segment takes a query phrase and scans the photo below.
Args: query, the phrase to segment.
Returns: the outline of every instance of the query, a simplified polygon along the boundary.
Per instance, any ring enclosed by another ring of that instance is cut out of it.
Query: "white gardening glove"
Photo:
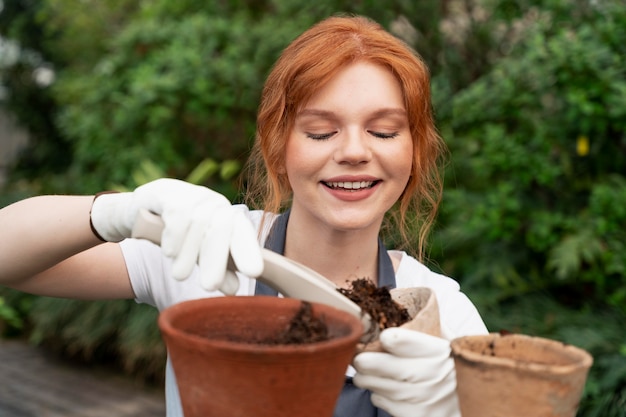
[[[412,330],[395,327],[386,329],[380,333],[380,341],[385,352],[364,352],[357,355],[352,362],[357,372],[353,379],[354,384],[361,388],[370,390],[372,403],[395,417],[460,417],[456,388],[456,377],[454,363],[450,355],[450,344],[447,340]]]
[[[145,209],[161,216],[164,226],[160,244],[163,252],[167,256],[173,258],[172,272],[175,279],[185,279],[191,274],[196,264],[199,264],[201,285],[208,290],[220,290],[227,294],[233,294],[238,290],[239,282],[234,272],[227,270],[227,264],[230,253],[238,271],[255,279],[263,270],[261,251],[253,226],[241,211],[235,209],[223,195],[204,187],[173,179],[159,179],[140,186],[132,192],[103,194],[94,199],[91,211],[91,221],[94,229],[105,241],[118,242],[131,236],[134,224],[141,209]]]

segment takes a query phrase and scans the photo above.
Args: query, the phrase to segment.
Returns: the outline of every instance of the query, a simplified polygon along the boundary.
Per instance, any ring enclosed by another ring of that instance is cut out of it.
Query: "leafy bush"
[[[626,7],[616,2],[603,2],[578,21],[555,25],[551,13],[539,13],[511,54],[495,64],[493,70],[454,97],[449,139],[453,161],[449,170],[441,227],[437,237],[441,251],[443,268],[462,278],[467,287],[492,289],[493,300],[548,287],[560,287],[579,292],[579,300],[602,302],[609,301],[618,306],[626,305],[624,297],[626,254],[622,249],[625,241],[626,212],[623,208],[626,162],[621,156],[626,152],[626,84],[623,63],[626,41]]]
[[[491,330],[503,329],[553,338],[588,349],[595,359],[578,415],[622,417],[626,415],[625,347],[622,327],[626,319],[626,212],[625,208],[626,159],[626,82],[623,58],[626,54],[626,4],[616,1],[585,3],[565,0],[534,2],[544,7],[524,10],[523,28],[507,56],[494,62],[491,70],[452,96],[439,96],[437,101],[442,127],[451,149],[451,163],[448,167],[443,207],[431,254],[434,263],[447,274],[457,277],[477,305]],[[499,4],[518,5],[526,2],[510,1]]]
[[[106,181],[122,183],[137,166],[137,161],[147,158],[156,162],[171,176],[180,176],[193,164],[208,156],[224,159],[244,153],[253,130],[250,121],[254,119],[255,104],[258,100],[259,70],[246,58],[254,49],[254,38],[243,36],[247,29],[244,23],[232,25],[227,19],[197,14],[189,16],[181,22],[150,20],[137,22],[129,26],[112,42],[111,53],[102,57],[94,71],[62,78],[56,86],[63,108],[58,125],[68,137],[75,138],[75,176],[94,172],[83,180],[84,189],[94,190]]]
[[[23,325],[22,319],[14,307],[13,307],[6,302],[4,298],[0,296],[0,334],[7,332],[7,328],[21,329]]]
[[[29,319],[32,324],[30,340],[34,343],[43,345],[56,352],[79,361],[116,363],[125,371],[141,379],[162,382],[164,374],[165,351],[156,322],[158,311],[149,306],[138,304],[131,300],[105,301],[86,301],[41,297],[35,297],[29,313]]]

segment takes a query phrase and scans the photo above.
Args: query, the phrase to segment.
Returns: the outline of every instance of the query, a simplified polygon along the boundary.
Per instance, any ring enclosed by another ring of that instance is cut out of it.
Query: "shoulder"
[[[462,292],[459,284],[456,280],[433,271],[414,258],[402,251],[389,251],[392,258],[399,260],[396,275],[396,283],[398,288],[417,287],[426,287],[432,289],[435,293],[439,307],[442,328],[449,338],[472,334],[481,334],[486,333],[487,329],[477,309],[468,297]]]

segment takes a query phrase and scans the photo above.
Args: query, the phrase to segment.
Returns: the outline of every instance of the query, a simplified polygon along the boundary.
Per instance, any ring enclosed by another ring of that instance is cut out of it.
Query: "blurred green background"
[[[27,196],[46,193],[94,193],[101,190],[130,188],[163,174],[205,184],[237,201],[237,175],[250,147],[262,82],[280,52],[292,39],[315,22],[337,12],[369,15],[416,48],[431,68],[436,121],[451,150],[442,207],[428,253],[430,267],[457,279],[478,307],[491,331],[505,330],[553,338],[587,349],[595,357],[578,416],[626,417],[626,3],[622,0],[332,0],[177,0],[134,1],[130,0],[0,0],[0,110],[3,117],[28,134],[28,144],[10,160],[6,128],[0,141],[0,207]],[[22,337],[76,360],[114,363],[123,371],[151,383],[162,383],[165,352],[155,322],[157,311],[130,301],[84,302],[31,296],[0,288],[0,329],[5,337]],[[385,237],[392,247],[395,235]]]

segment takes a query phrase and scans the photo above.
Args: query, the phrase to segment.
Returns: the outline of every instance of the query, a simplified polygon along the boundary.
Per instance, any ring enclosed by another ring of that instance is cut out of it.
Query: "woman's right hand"
[[[227,294],[233,294],[238,290],[239,282],[235,274],[227,270],[228,259],[231,255],[237,269],[244,274],[256,279],[263,271],[263,261],[261,255],[261,249],[251,222],[222,195],[208,188],[173,179],[159,179],[140,186],[132,192],[122,193],[101,194],[94,199],[91,211],[91,222],[96,233],[105,241],[117,242],[130,237],[140,210],[144,209],[161,216],[165,226],[161,237],[161,247],[164,254],[173,259],[172,274],[177,279],[186,279],[191,273],[198,263],[202,287],[208,290],[220,290]]]

